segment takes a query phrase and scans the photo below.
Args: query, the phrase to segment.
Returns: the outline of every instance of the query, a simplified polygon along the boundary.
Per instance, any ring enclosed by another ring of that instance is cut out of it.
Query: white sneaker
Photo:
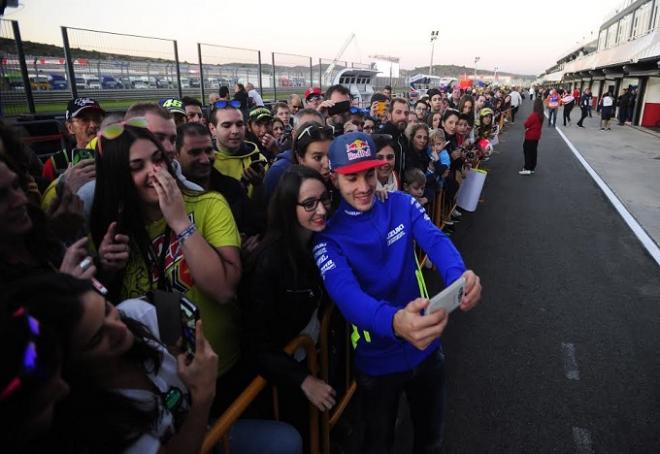
[[[451,213],[451,216],[454,217],[461,217],[462,215],[462,214],[458,209],[454,209]]]
[[[532,172],[529,170],[522,170],[518,172],[520,176],[521,175],[531,175]]]

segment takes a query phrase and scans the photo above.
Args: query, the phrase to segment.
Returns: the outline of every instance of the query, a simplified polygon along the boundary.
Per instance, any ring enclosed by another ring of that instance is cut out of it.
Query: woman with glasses
[[[70,387],[70,393],[58,407],[53,432],[53,442],[60,452],[74,452],[155,454],[159,452],[198,452],[208,427],[209,415],[216,391],[215,385],[218,368],[218,357],[203,334],[201,320],[194,324],[194,354],[168,348],[160,340],[159,313],[156,307],[140,299],[127,300],[115,307],[88,282],[63,275],[50,275],[26,281],[11,297],[22,302],[29,311],[55,331],[62,346],[64,362],[61,373]],[[266,421],[239,421],[230,434],[230,445],[233,452],[252,452],[247,449],[259,449],[263,452],[290,452],[281,450],[269,451],[267,447],[283,435],[282,428],[293,434],[293,443],[286,446],[300,453],[300,437],[287,425]]]
[[[267,234],[246,264],[245,278],[241,287],[241,298],[244,313],[247,354],[258,372],[278,386],[281,401],[287,402],[287,406],[280,406],[283,419],[297,427],[300,433],[307,434],[307,406],[309,401],[321,411],[330,410],[335,404],[335,391],[326,383],[310,374],[303,362],[304,354],[298,352],[292,357],[285,354],[283,349],[290,340],[300,334],[308,335],[317,342],[320,330],[319,317],[319,308],[327,297],[312,255],[311,242],[313,234],[324,230],[330,210],[330,200],[325,180],[316,170],[300,165],[292,165],[283,175],[269,204]]]
[[[377,123],[375,119],[370,116],[366,116],[364,121],[363,128],[363,132],[370,135],[374,133],[376,129],[376,125]]]
[[[104,129],[99,140],[96,163],[97,182],[92,209],[90,230],[99,256],[103,279],[115,300],[139,297],[154,289],[180,292],[199,307],[205,328],[205,334],[214,349],[220,356],[219,373],[221,377],[237,364],[240,356],[238,309],[234,301],[236,289],[241,275],[239,234],[229,207],[225,199],[217,193],[191,193],[180,188],[180,184],[174,177],[174,171],[158,140],[140,123],[142,119],[136,117],[125,123],[115,124]]]

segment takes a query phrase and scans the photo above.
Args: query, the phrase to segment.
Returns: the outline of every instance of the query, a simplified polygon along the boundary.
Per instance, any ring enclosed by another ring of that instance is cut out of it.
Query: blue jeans
[[[444,376],[444,355],[441,348],[439,348],[417,367],[409,371],[381,376],[371,376],[357,372],[357,381],[361,402],[362,416],[365,423],[365,436],[361,452],[379,454],[391,453],[393,448],[395,425],[401,394],[405,392],[409,405],[414,432],[414,445],[413,452],[417,454],[438,453],[442,445],[444,424],[443,420],[446,391]]]
[[[286,423],[270,420],[244,419],[239,419],[232,427],[229,434],[230,446],[230,452],[238,454],[303,454],[303,446],[302,437],[294,427]],[[219,453],[223,453],[222,442],[214,448],[214,452]]]
[[[548,124],[554,126],[555,126],[556,122],[557,112],[558,109],[556,108],[554,109],[548,109]]]

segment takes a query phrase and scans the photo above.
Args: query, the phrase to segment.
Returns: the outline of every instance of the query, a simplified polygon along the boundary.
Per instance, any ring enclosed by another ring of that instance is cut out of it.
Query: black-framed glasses
[[[218,100],[213,104],[213,108],[216,109],[223,109],[228,107],[226,106],[229,106],[235,108],[239,108],[241,104],[239,100],[233,100],[229,101],[225,100]]]
[[[325,209],[328,210],[331,205],[331,197],[326,193],[320,198],[309,198],[297,203],[298,206],[302,206],[306,212],[314,212],[317,208],[319,203],[322,203]]]
[[[325,98],[321,95],[314,95],[307,98],[307,102],[312,102],[323,101],[324,99]]]

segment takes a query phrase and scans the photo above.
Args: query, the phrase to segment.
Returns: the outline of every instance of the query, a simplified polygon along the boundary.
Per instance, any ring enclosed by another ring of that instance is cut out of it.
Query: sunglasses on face
[[[21,317],[25,319],[29,330],[29,338],[23,354],[21,368],[17,375],[7,382],[0,392],[0,402],[7,398],[20,389],[25,378],[35,375],[39,370],[37,362],[37,353],[35,339],[39,337],[40,333],[40,328],[39,321],[28,314],[22,306],[12,313],[12,318],[17,318]]]
[[[307,199],[302,202],[298,202],[297,205],[302,207],[307,212],[314,212],[317,208],[319,203],[322,203],[326,210],[330,208],[331,204],[331,200],[328,194],[324,193],[321,198],[313,198]]]
[[[311,96],[307,98],[308,103],[309,102],[312,102],[323,101],[323,96],[317,95],[313,96]]]
[[[223,109],[227,107],[228,106],[235,108],[239,108],[241,104],[240,101],[236,100],[226,101],[228,100],[219,100],[214,103],[213,106],[214,109]]]
[[[103,153],[102,148],[102,138],[108,140],[114,140],[121,136],[125,130],[125,126],[136,127],[146,129],[148,128],[147,120],[143,117],[134,117],[127,120],[112,124],[107,126],[97,134],[98,140],[98,150],[101,157]]]

